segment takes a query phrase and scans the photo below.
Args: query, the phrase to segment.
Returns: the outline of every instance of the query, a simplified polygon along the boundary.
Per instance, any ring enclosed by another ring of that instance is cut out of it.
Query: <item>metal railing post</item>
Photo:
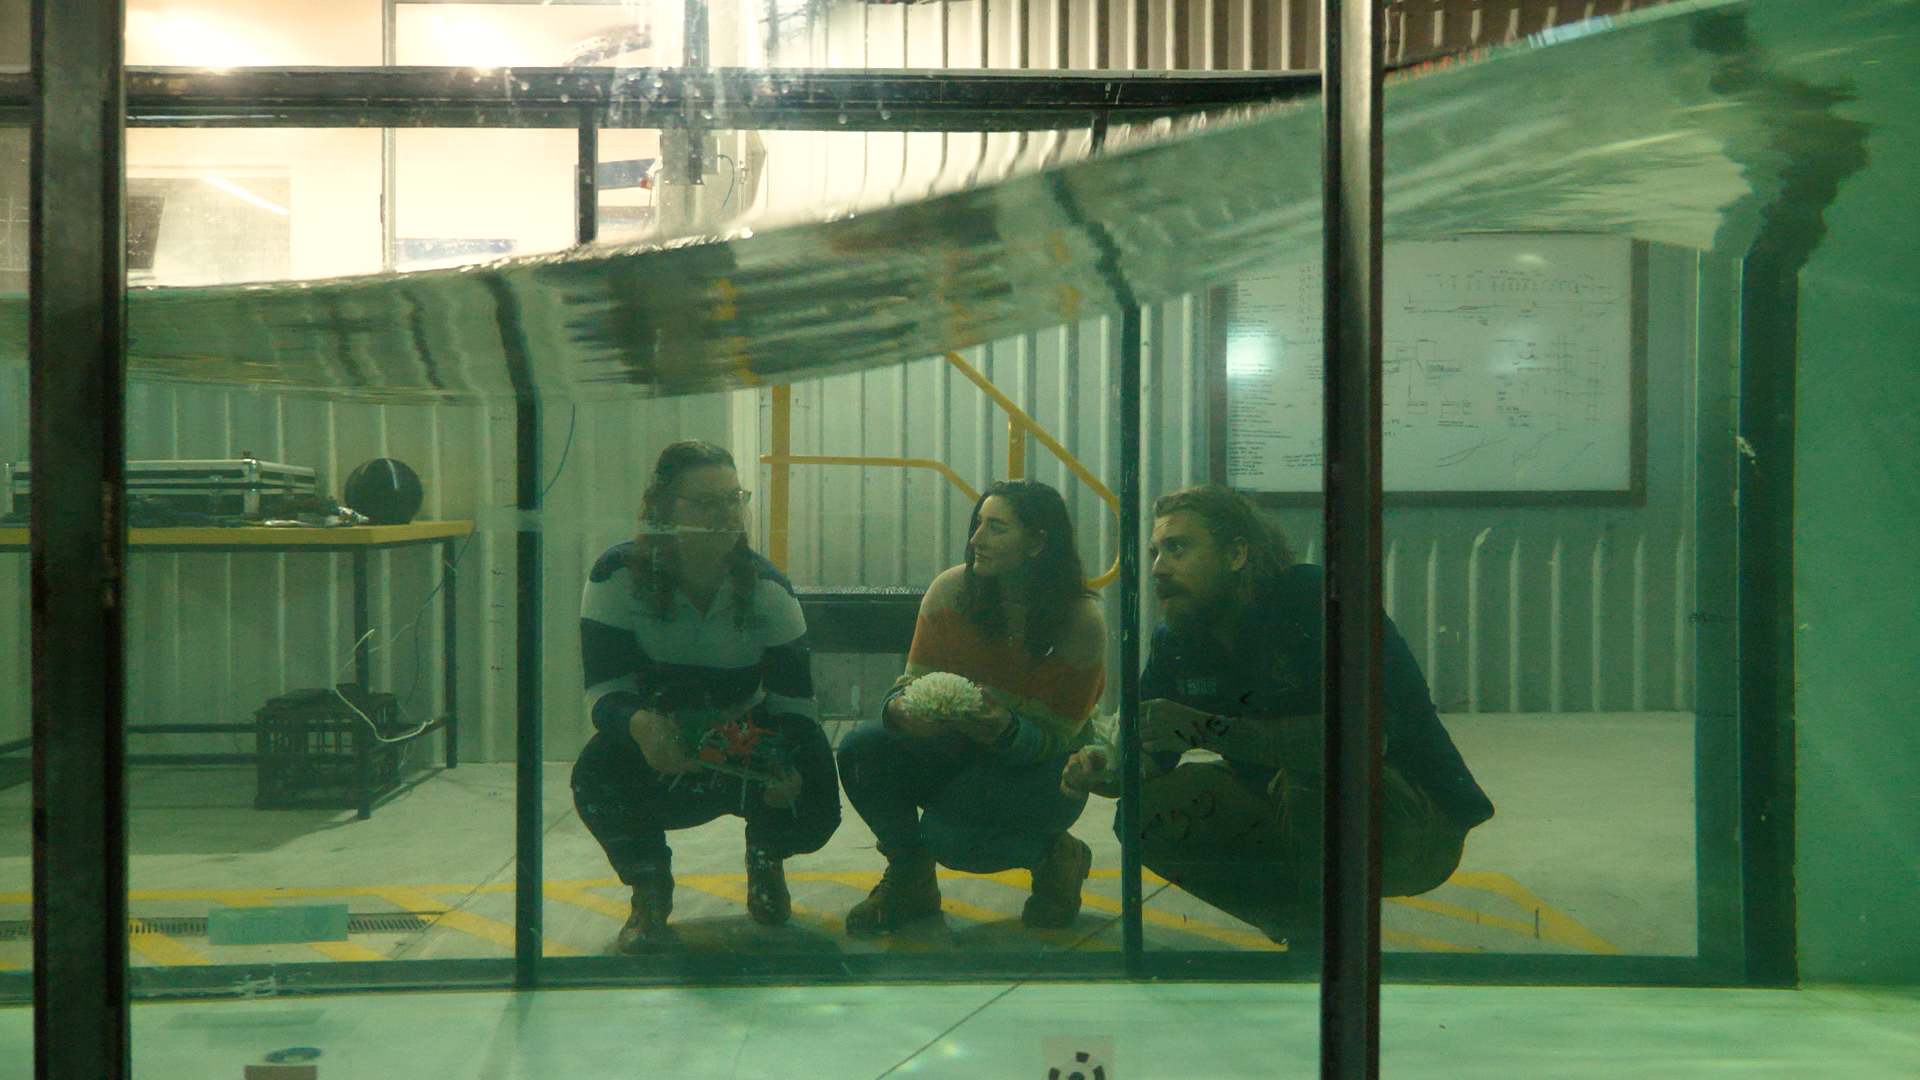
[[[123,7],[120,0],[36,0],[32,7],[33,124],[31,137],[30,236],[31,669],[35,1076],[42,1080],[118,1080],[130,1076],[124,629],[125,565],[124,456],[125,356]]]
[[[1320,1075],[1328,1080],[1370,1080],[1378,1075],[1379,1041],[1380,903],[1379,796],[1382,745],[1381,446],[1381,38],[1377,0],[1323,0],[1325,145],[1324,234],[1324,421],[1326,516],[1325,829]]]

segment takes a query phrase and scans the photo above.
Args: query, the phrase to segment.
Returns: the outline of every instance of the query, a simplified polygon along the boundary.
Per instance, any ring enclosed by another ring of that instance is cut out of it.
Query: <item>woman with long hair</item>
[[[965,562],[937,576],[924,594],[907,665],[876,719],[845,736],[838,751],[843,783],[853,806],[871,828],[888,865],[881,881],[845,918],[847,931],[856,937],[880,934],[941,910],[935,864],[974,874],[1031,868],[1033,890],[1022,911],[1023,924],[1035,928],[1066,927],[1076,918],[1092,857],[1087,845],[1067,832],[1086,803],[1061,791],[1058,781],[1068,756],[1087,741],[1087,723],[1105,687],[1104,624],[1099,607],[1084,583],[1071,520],[1059,492],[1038,481],[1016,480],[993,483],[974,506]]]
[[[761,925],[782,925],[791,914],[782,860],[819,850],[840,824],[840,802],[833,754],[816,717],[804,619],[790,583],[746,541],[743,491],[730,453],[713,444],[687,439],[662,451],[644,496],[639,536],[605,551],[591,570],[582,601],[581,638],[588,706],[596,729],[571,776],[576,809],[632,895],[631,914],[614,942],[617,953],[642,952],[667,942],[674,889],[666,831],[702,825],[728,813],[745,818],[748,914]]]

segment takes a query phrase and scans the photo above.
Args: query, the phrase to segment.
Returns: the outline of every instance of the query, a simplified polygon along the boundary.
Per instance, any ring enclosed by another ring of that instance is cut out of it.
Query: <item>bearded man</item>
[[[1323,581],[1319,567],[1295,561],[1283,537],[1267,526],[1243,495],[1216,484],[1166,494],[1155,502],[1149,561],[1165,621],[1156,628],[1141,683],[1142,805],[1142,865],[1179,887],[1293,948],[1317,948],[1320,937],[1320,874],[1322,842]],[[1437,715],[1421,672],[1391,620],[1384,622],[1385,745],[1381,807],[1383,896],[1411,896],[1439,887],[1459,865],[1467,832],[1494,812]],[[1114,795],[1114,748],[1095,744],[1076,753],[1062,774],[1063,790]]]

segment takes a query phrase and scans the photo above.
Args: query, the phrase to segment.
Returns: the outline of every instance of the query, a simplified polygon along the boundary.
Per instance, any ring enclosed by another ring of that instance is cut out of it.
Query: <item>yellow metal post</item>
[[[787,569],[789,541],[789,498],[791,435],[791,386],[777,385],[771,388],[771,467],[768,500],[769,512],[768,559],[784,573]]]

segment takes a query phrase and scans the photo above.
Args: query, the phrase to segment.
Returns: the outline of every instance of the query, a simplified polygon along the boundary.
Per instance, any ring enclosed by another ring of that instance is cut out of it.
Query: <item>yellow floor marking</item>
[[[631,904],[598,894],[565,882],[547,882],[543,891],[547,899],[566,903],[624,922],[630,913]]]
[[[1284,951],[1284,947],[1257,933],[1220,926],[1197,920],[1189,919],[1152,909],[1142,909],[1142,921],[1158,926],[1193,934],[1224,943],[1261,951]],[[1098,895],[1083,895],[1083,904],[1087,907],[1110,914],[1120,914],[1122,909],[1119,902]]]
[[[677,883],[744,905],[746,900],[743,874],[725,875],[693,875],[676,878]],[[985,924],[1006,922],[1019,919],[1018,914],[990,909],[959,900],[942,897],[942,913]],[[868,889],[881,876],[875,872],[815,872],[790,875],[791,880],[827,881]],[[1119,947],[1109,943],[1082,939],[1071,931],[1028,931],[1053,944],[1093,951],[1113,951]],[[804,914],[808,920],[837,933],[845,933],[843,918],[796,905],[792,908],[797,916]],[[874,940],[890,951],[929,951],[930,943],[882,935]]]
[[[744,874],[732,875],[695,875],[675,879],[679,883],[720,898],[745,905]],[[938,951],[934,943],[913,938],[898,938],[891,935],[881,935],[870,940],[885,951],[903,953],[924,953]],[[845,934],[844,918],[798,905],[793,905],[794,914],[811,923],[835,933]],[[842,875],[818,873],[803,878],[795,874],[792,879],[818,881],[835,881]],[[875,872],[858,872],[850,876],[868,878],[862,888],[869,888],[881,876]]]
[[[341,961],[373,961],[390,959],[387,955],[365,945],[349,941],[319,941],[306,943],[313,949],[332,960]]]
[[[676,883],[744,906],[748,900],[743,875],[692,875],[676,879]],[[836,933],[844,933],[843,918],[796,904],[791,907],[794,915],[808,922]]]
[[[1411,948],[1435,952],[1481,952],[1485,951],[1482,947],[1451,942],[1419,934],[1387,928],[1381,928],[1382,942],[1401,945]]]
[[[1473,924],[1505,930],[1527,937],[1535,937],[1534,925],[1515,918],[1487,913],[1472,908],[1430,899],[1424,896],[1389,898],[1391,902],[1407,907],[1449,917]],[[1546,934],[1543,926],[1539,937],[1551,940]]]
[[[174,966],[206,965],[212,963],[209,959],[197,951],[160,932],[148,928],[146,924],[133,919],[129,937],[129,945],[132,950],[157,965]]]
[[[459,910],[433,898],[432,894],[498,894],[514,891],[516,883],[509,881],[477,885],[287,887],[232,889],[158,889],[129,891],[129,901],[206,900],[233,906],[256,906],[289,899],[374,897],[435,918],[437,922],[512,950],[514,932],[508,924]],[[1620,950],[1503,873],[1459,870],[1448,883],[1502,897],[1539,918],[1537,937],[1594,953],[1618,954]],[[627,904],[586,890],[621,885],[615,877],[548,881],[544,889],[550,898],[624,920]],[[1146,922],[1245,947],[1269,951],[1278,948],[1262,935],[1149,909],[1142,912]],[[1424,897],[1391,898],[1409,908],[1534,937],[1537,929],[1526,921]],[[159,964],[207,964],[207,958],[180,942],[148,930],[135,929],[134,951]],[[790,881],[825,881],[865,890],[879,882],[881,872],[873,871],[799,871],[788,874]],[[744,904],[743,874],[688,876],[681,883]],[[1383,941],[1434,951],[1477,951],[1481,948],[1397,930],[1383,929]],[[386,959],[380,952],[353,942],[308,943],[325,954],[341,960]],[[1030,873],[1024,869],[977,875],[941,869],[940,879],[978,877],[1021,890],[1030,888]],[[955,900],[942,900],[945,912],[977,922],[1005,921],[1016,916]],[[840,917],[799,907],[795,912],[825,928],[843,930]],[[1086,894],[1082,901],[1096,910],[1118,913],[1117,902]],[[32,893],[0,893],[0,903],[29,903]],[[1090,880],[1118,880],[1118,869],[1093,869]],[[1157,887],[1168,883],[1143,867],[1142,882]],[[578,955],[566,946],[550,942],[546,950],[553,955]],[[902,942],[888,945],[920,952],[926,944]]]
[[[1449,879],[1449,883],[1505,897],[1536,915],[1540,922],[1539,937],[1595,953],[1617,955],[1621,950],[1504,874],[1482,871],[1458,871]],[[1526,932],[1531,933],[1532,927],[1527,927]]]
[[[511,951],[515,949],[514,928],[510,925],[450,906],[434,898],[423,889],[408,887],[382,887],[373,892],[406,911],[432,915],[432,924],[461,931]],[[579,951],[557,943],[548,942],[544,950],[547,955],[582,955]]]

